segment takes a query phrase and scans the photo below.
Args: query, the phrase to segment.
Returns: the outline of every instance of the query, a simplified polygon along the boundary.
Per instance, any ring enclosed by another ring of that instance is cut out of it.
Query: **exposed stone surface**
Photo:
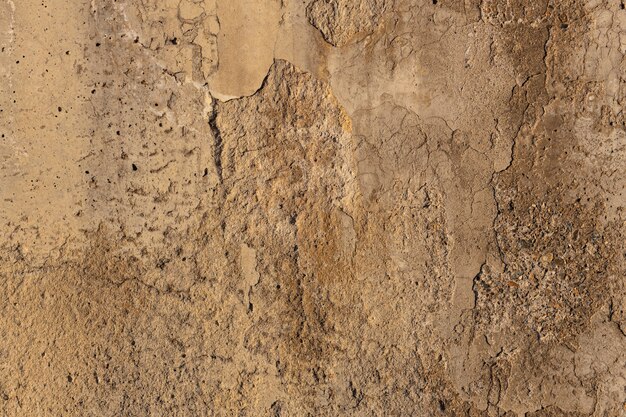
[[[320,30],[326,40],[335,46],[343,46],[359,37],[364,37],[374,31],[386,11],[390,10],[393,2],[389,0],[317,0],[310,3],[307,10],[311,24]]]
[[[626,140],[625,97],[626,9],[620,0],[264,0],[114,0],[30,2],[0,1],[0,416],[357,416],[616,417],[626,415],[626,261],[625,232]]]

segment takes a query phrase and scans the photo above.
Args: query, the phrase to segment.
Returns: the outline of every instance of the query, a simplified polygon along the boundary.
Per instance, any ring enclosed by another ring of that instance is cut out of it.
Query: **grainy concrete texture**
[[[0,417],[93,416],[239,416],[626,417],[626,56],[626,12],[623,0],[0,0]]]

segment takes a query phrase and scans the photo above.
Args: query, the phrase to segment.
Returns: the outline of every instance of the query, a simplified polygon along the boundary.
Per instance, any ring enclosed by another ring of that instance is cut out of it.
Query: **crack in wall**
[[[223,176],[222,172],[223,170],[222,163],[223,141],[221,133],[217,123],[218,111],[218,99],[213,99],[212,109],[208,119],[208,123],[213,136],[213,159],[215,167],[219,182],[223,184]]]

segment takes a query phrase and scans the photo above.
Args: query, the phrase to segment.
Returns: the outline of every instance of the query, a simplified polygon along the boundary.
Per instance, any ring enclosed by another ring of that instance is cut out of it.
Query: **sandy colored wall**
[[[282,416],[617,417],[626,415],[626,268],[625,257],[626,113],[626,9],[618,0],[0,0],[0,416]]]

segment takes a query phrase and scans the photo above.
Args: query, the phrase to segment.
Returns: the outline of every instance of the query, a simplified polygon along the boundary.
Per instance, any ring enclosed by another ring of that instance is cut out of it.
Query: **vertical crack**
[[[479,271],[474,277],[472,281],[472,290],[474,294],[474,304],[473,309],[477,308],[479,296],[478,291],[478,283],[482,276],[485,271],[485,268],[487,264],[487,262],[486,261],[481,264]]]
[[[214,99],[211,114],[210,112],[208,123],[213,136],[214,145],[213,156],[215,166],[218,177],[220,184],[223,182],[222,167],[222,158],[223,142],[220,130],[217,123],[217,101],[218,100]]]

